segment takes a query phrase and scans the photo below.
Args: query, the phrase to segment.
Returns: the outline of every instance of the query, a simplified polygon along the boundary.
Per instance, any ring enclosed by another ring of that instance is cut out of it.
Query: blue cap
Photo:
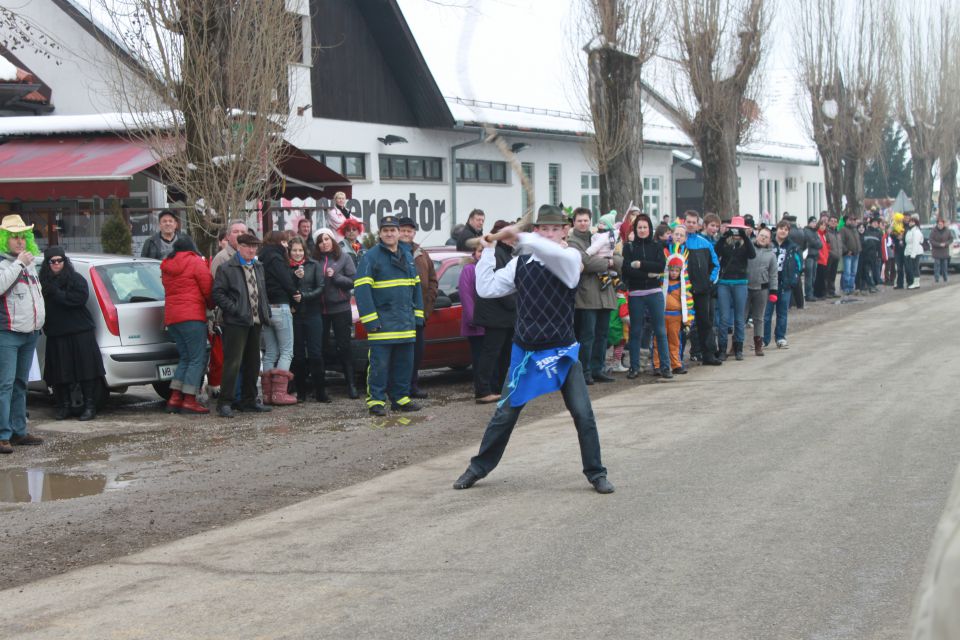
[[[395,216],[391,215],[387,215],[380,219],[378,228],[382,229],[388,227],[392,227],[399,228],[399,219]]]

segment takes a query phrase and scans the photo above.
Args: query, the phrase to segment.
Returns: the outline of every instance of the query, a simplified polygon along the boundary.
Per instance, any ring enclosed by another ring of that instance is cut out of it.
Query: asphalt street
[[[476,447],[446,455],[261,516],[106,563],[0,592],[0,627],[5,638],[658,638],[765,639],[904,638],[930,541],[960,458],[960,436],[953,413],[959,343],[960,290],[951,287],[900,300],[791,336],[791,348],[697,372],[669,384],[646,385],[596,401],[605,462],[618,492],[605,497],[594,493],[580,473],[575,431],[566,413],[519,426],[500,468],[467,492],[449,488]]]

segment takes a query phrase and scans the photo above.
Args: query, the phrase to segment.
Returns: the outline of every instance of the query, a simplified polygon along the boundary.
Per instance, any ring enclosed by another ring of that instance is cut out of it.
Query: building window
[[[530,192],[535,193],[534,168],[534,163],[525,162],[520,165],[527,183],[529,184]],[[534,205],[529,201],[527,189],[521,186],[522,206],[522,211],[525,212]]]
[[[583,172],[581,175],[581,206],[589,209],[593,212],[595,220],[600,214],[599,177],[596,173]]]
[[[779,212],[780,210],[780,180],[773,180],[774,192],[774,196],[775,210]]]
[[[430,157],[404,156],[385,155],[381,154],[379,158],[379,170],[381,179],[390,180],[430,181],[438,182],[442,180],[442,159]]]
[[[548,167],[549,197],[550,204],[555,206],[560,204],[561,199],[560,193],[561,189],[560,183],[561,177],[561,168],[560,164],[551,163]]]
[[[311,152],[312,156],[333,170],[348,178],[361,179],[366,179],[366,163],[364,154],[333,152],[324,152]]]
[[[493,183],[506,184],[506,163],[497,161],[465,160],[457,160],[456,172],[458,182]]]
[[[652,220],[657,221],[660,219],[661,188],[661,178],[649,176],[643,178],[643,211],[650,216]]]

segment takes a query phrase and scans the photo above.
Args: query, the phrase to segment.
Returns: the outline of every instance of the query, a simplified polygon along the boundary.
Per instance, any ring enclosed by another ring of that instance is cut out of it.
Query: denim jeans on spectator
[[[841,282],[843,294],[849,294],[854,290],[859,260],[859,255],[843,255],[843,272]]]
[[[610,313],[610,309],[576,309],[575,314],[575,324],[577,328],[577,338],[580,345],[579,358],[584,367],[585,373],[596,374],[602,372],[606,353]]]
[[[792,291],[788,290],[781,290],[778,294],[778,299],[776,303],[768,302],[764,312],[764,336],[763,340],[765,346],[770,344],[771,338],[771,320],[775,311],[777,316],[775,327],[774,335],[775,341],[785,340],[787,331],[788,316]]]
[[[941,276],[946,283],[947,279],[949,264],[949,258],[934,258],[934,274],[935,282],[938,282]]]
[[[180,390],[183,394],[196,395],[202,383],[203,377],[207,363],[207,332],[206,323],[201,321],[185,321],[172,324],[167,327],[168,332],[176,344],[179,356],[179,362],[171,383],[171,388]]]
[[[566,407],[573,418],[578,436],[584,474],[590,482],[608,474],[602,464],[599,438],[595,418],[584,378],[582,365],[578,361],[573,364],[561,389],[561,393]],[[478,454],[471,459],[469,468],[480,477],[485,477],[498,465],[522,410],[525,405],[512,407],[508,398],[496,411],[487,426],[483,436]],[[505,381],[502,391],[504,399],[509,393],[509,381]]]
[[[630,368],[636,370],[640,369],[640,339],[644,329],[645,321],[645,314],[649,314],[649,323],[651,324],[659,352],[665,354],[669,353],[664,316],[664,300],[662,292],[658,292],[644,296],[628,296],[628,305],[630,321],[629,340]]]
[[[814,285],[816,276],[817,264],[817,257],[815,254],[804,259],[804,293],[806,298],[810,299],[814,298]]]
[[[271,305],[271,318],[269,324],[264,325],[262,332],[264,345],[263,370],[268,371],[276,368],[289,372],[293,356],[294,347],[293,322],[290,306],[286,304],[280,305]]]
[[[12,435],[23,436],[27,434],[26,409],[26,387],[39,331],[27,333],[0,330],[0,440],[9,440]]]
[[[747,304],[748,292],[747,284],[727,284],[719,283],[717,291],[717,301],[720,319],[718,325],[718,337],[721,349],[726,345],[729,328],[733,327],[733,341],[743,344],[745,337],[745,313]]]

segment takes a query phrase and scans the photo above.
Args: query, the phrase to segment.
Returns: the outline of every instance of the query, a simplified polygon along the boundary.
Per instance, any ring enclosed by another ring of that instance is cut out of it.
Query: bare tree
[[[889,43],[873,34],[881,34],[891,14],[889,0],[863,0],[852,7],[852,13],[843,11],[851,6],[834,0],[801,0],[797,7],[800,16],[796,42],[799,76],[808,97],[807,123],[823,163],[828,209],[835,214],[859,215],[864,195],[864,178],[867,162],[879,154],[885,123],[890,111],[890,78],[893,69]]]
[[[897,52],[896,76],[897,84],[897,113],[899,121],[908,137],[913,168],[913,203],[922,220],[929,221],[933,202],[933,180],[935,165],[944,148],[944,137],[951,137],[951,147],[955,136],[950,121],[952,108],[945,106],[944,101],[955,100],[955,86],[944,86],[950,79],[954,39],[957,35],[953,17],[946,4],[940,0],[929,2],[915,0],[905,10],[905,14],[898,15],[891,23],[897,25],[893,32],[891,49]]]
[[[288,64],[303,51],[298,30],[293,29],[299,19],[286,11],[284,0],[97,0],[109,6],[114,34],[136,62],[136,75],[129,74],[129,58],[118,56],[115,94],[120,110],[131,114],[131,134],[149,144],[159,160],[158,171],[195,211],[192,222],[213,236],[217,224],[252,200],[268,199],[285,147],[283,136],[288,118]]]
[[[586,60],[585,86],[582,93],[586,97],[594,134],[588,145],[589,156],[599,175],[601,213],[617,206],[626,207],[629,202],[642,202],[643,105],[641,80],[643,67],[658,51],[663,23],[663,14],[653,0],[580,0],[575,37],[585,44]]]
[[[772,15],[772,0],[672,0],[670,7],[674,45],[673,61],[678,67],[674,89],[681,125],[693,142],[701,159],[704,178],[704,209],[725,216],[739,214],[739,200],[737,167],[737,146],[745,142],[759,115],[759,78],[765,56]]]
[[[60,45],[47,33],[41,28],[10,8],[0,7],[0,50],[5,49],[11,51],[26,48],[30,49],[36,53],[50,58],[60,49]]]
[[[942,111],[939,124],[940,134],[938,138],[938,166],[940,181],[940,190],[938,204],[939,214],[949,220],[956,218],[957,195],[958,157],[960,153],[960,102],[956,96],[956,90],[960,83],[960,30],[958,26],[960,15],[957,5],[953,3],[942,16],[940,41],[941,51],[941,63],[939,89],[939,105]]]

